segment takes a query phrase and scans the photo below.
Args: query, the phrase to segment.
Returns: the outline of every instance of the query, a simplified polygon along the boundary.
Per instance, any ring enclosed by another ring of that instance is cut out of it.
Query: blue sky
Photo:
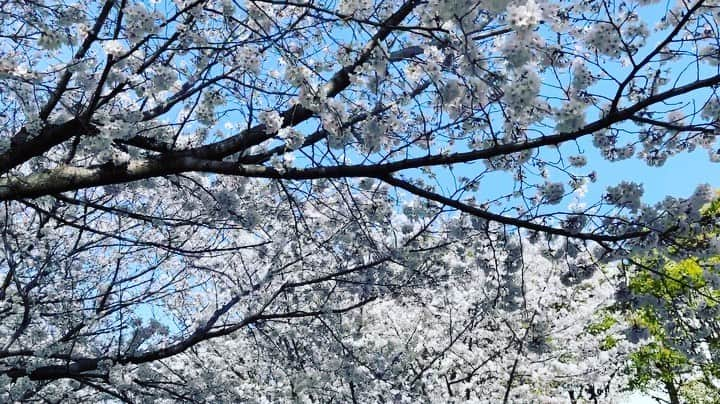
[[[604,190],[607,186],[614,185],[624,180],[631,180],[643,184],[645,192],[644,199],[647,203],[653,203],[661,200],[667,195],[682,197],[689,196],[699,184],[707,183],[716,188],[720,188],[720,164],[710,162],[706,150],[702,149],[689,153],[683,153],[670,158],[662,167],[650,167],[641,161],[633,159],[617,162],[609,162],[597,159],[592,162],[592,167],[598,171],[599,175],[597,183],[590,186],[587,196],[589,200],[597,200],[598,192]]]

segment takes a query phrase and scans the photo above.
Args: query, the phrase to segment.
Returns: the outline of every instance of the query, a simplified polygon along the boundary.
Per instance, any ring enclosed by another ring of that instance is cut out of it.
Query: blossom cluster
[[[643,186],[633,182],[623,181],[616,186],[612,186],[608,187],[605,196],[606,201],[616,206],[630,209],[631,212],[636,212],[641,206],[641,198],[644,192]]]
[[[382,145],[385,138],[386,127],[383,121],[377,117],[373,117],[364,121],[362,125],[360,139],[365,150],[370,151],[377,151]]]
[[[592,73],[582,59],[578,58],[573,60],[571,65],[572,69],[572,78],[573,76],[572,84],[573,88],[577,91],[581,91],[586,89],[593,83],[595,79]]]
[[[55,31],[48,29],[43,31],[39,38],[37,43],[39,47],[48,50],[57,50],[66,42],[66,38],[62,32]]]
[[[569,157],[570,164],[575,167],[582,167],[586,165],[587,163],[587,159],[585,155],[575,155]]]
[[[709,100],[703,107],[701,116],[705,119],[713,121],[720,121],[720,98],[716,96]]]
[[[546,182],[541,189],[541,195],[544,201],[550,204],[559,204],[562,200],[564,196],[565,192],[563,183],[559,182]]]
[[[556,131],[561,132],[571,132],[583,127],[585,123],[585,110],[587,106],[585,102],[580,99],[574,98],[564,103],[556,114]]]
[[[156,28],[155,20],[162,17],[149,11],[142,2],[137,2],[123,7],[123,13],[125,20],[125,32],[129,40],[134,41],[143,38],[146,34],[154,32]]]
[[[108,56],[118,57],[126,53],[128,50],[121,40],[109,40],[103,43],[103,49]]]
[[[352,17],[360,19],[369,17],[373,11],[375,6],[373,0],[340,0],[338,3],[338,12],[343,15],[352,16]]]
[[[518,4],[509,3],[507,7],[507,20],[512,28],[518,31],[528,31],[535,28],[541,19],[541,10],[538,4],[533,0],[528,0],[525,2],[521,2]]]
[[[302,132],[290,127],[286,127],[278,130],[278,136],[284,140],[285,146],[290,150],[297,150],[304,144],[305,138]]]
[[[533,104],[540,90],[540,78],[535,69],[531,66],[525,66],[514,73],[515,77],[506,84],[503,88],[503,100],[511,107],[521,109]]]
[[[346,105],[338,99],[330,98],[326,98],[321,106],[320,115],[323,127],[329,134],[328,141],[329,145],[334,148],[341,148],[346,144],[350,137],[349,131],[344,130],[344,124],[348,117],[348,113],[346,109]]]
[[[536,50],[544,48],[545,42],[541,36],[534,32],[525,32],[520,35],[517,33],[497,38],[495,42],[496,49],[504,56],[507,63],[513,68],[520,68],[533,61],[536,56]]]
[[[586,43],[598,52],[607,56],[616,57],[620,56],[624,50],[622,41],[616,28],[612,24],[605,22],[600,22],[592,25],[586,34],[585,39]]]
[[[279,131],[283,124],[283,119],[281,115],[275,110],[269,111],[264,111],[259,114],[259,119],[261,123],[265,126],[265,132],[268,134],[274,134]]]
[[[204,93],[202,100],[199,104],[195,112],[199,122],[210,125],[216,121],[215,108],[225,103],[225,98],[219,90],[212,90]]]
[[[235,60],[236,66],[240,68],[242,72],[247,72],[255,74],[259,74],[260,72],[263,59],[263,53],[257,48],[249,46],[244,46],[235,55]]]
[[[153,70],[152,84],[154,89],[161,91],[170,89],[174,85],[177,80],[177,73],[171,66],[165,65],[155,66]]]

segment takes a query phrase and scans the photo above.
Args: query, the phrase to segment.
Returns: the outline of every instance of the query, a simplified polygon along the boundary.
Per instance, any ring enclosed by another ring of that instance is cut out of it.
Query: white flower
[[[276,155],[271,158],[270,163],[276,170],[282,173],[288,168],[292,167],[292,164],[294,160],[294,156],[293,153],[285,153],[280,156]]]
[[[175,82],[177,78],[177,73],[173,69],[168,66],[162,65],[154,67],[154,74],[152,80],[153,87],[157,90],[161,91],[169,89]]]
[[[44,49],[49,50],[56,50],[62,46],[63,39],[59,32],[54,31],[50,30],[43,31],[43,32],[38,40],[38,46]]]
[[[261,71],[262,57],[263,55],[259,49],[255,47],[243,46],[238,52],[235,57],[235,60],[238,66],[242,68],[245,71],[251,73],[257,74]]]
[[[536,27],[541,17],[541,10],[534,0],[528,0],[527,3],[518,5],[509,4],[507,7],[507,19],[512,28],[518,31],[526,31],[531,30]]]
[[[259,118],[262,124],[265,125],[265,132],[268,134],[272,134],[277,133],[282,126],[283,122],[283,119],[277,111],[265,111],[260,113]]]
[[[235,8],[233,3],[232,0],[223,0],[222,3],[222,11],[223,15],[227,17],[231,17],[234,13]]]
[[[278,132],[279,137],[284,140],[286,148],[290,150],[296,150],[300,148],[303,144],[305,140],[305,136],[301,133],[290,127],[281,128]]]
[[[543,198],[547,203],[552,204],[559,204],[563,197],[565,192],[563,183],[557,182],[546,182],[540,191]]]
[[[545,42],[543,38],[535,32],[520,32],[501,36],[496,38],[495,43],[495,47],[504,57],[507,63],[512,67],[519,68],[535,59],[535,50],[545,48]]]
[[[338,3],[338,11],[340,14],[352,16],[359,19],[366,18],[370,15],[373,10],[374,4],[373,0],[340,0]]]
[[[366,151],[373,152],[378,150],[382,144],[385,134],[386,128],[383,122],[376,118],[372,118],[365,121],[362,125],[362,140],[363,147]]]
[[[689,200],[691,207],[691,212],[699,212],[703,206],[709,203],[713,200],[714,194],[712,187],[708,184],[699,184],[696,189],[692,195]]]
[[[125,53],[126,49],[124,45],[121,41],[117,40],[110,40],[103,43],[103,48],[106,53],[111,56],[117,57]]]
[[[577,155],[573,156],[570,156],[569,159],[571,165],[575,167],[581,167],[585,166],[587,162],[587,158],[583,155]]]
[[[702,113],[701,115],[703,119],[712,120],[720,119],[720,98],[714,97],[703,106]]]
[[[607,149],[612,148],[615,144],[616,140],[615,136],[604,131],[600,131],[593,134],[593,143],[595,147],[602,149]]]
[[[557,122],[556,127],[557,132],[571,132],[582,128],[585,123],[585,111],[586,105],[582,100],[576,99],[571,99],[571,100],[563,104],[562,108],[556,113]]]
[[[148,33],[152,33],[156,29],[155,22],[155,18],[142,3],[138,2],[124,8],[123,11],[125,27],[127,36],[132,40],[136,40],[141,38]]]
[[[533,103],[539,93],[541,84],[540,79],[533,65],[527,65],[517,70],[515,79],[507,83],[503,88],[504,94],[503,99],[511,108],[519,110],[526,108]]]
[[[225,100],[222,94],[217,90],[212,90],[204,93],[203,100],[195,111],[198,120],[202,123],[209,125],[215,122],[216,117],[215,114],[215,108],[223,104]]]
[[[612,187],[613,186],[607,188],[607,192],[605,198],[610,204],[620,207],[624,207],[628,208],[633,212],[637,211],[641,205],[640,199],[644,192],[642,184],[638,184],[636,183],[623,181],[619,185]]]
[[[573,77],[572,86],[577,90],[584,90],[588,87],[594,82],[594,78],[582,59],[576,58],[572,63],[572,73]]]
[[[614,26],[608,23],[601,22],[592,25],[586,35],[585,40],[590,47],[596,50],[600,53],[608,56],[617,57],[621,55],[623,51],[623,44]]]
[[[442,98],[442,102],[449,103],[463,96],[464,89],[458,81],[453,79],[448,81],[440,90],[440,95]]]

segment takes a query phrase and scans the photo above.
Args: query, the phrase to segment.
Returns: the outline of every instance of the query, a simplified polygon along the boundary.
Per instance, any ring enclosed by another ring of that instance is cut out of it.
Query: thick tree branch
[[[537,138],[526,142],[497,145],[486,149],[459,153],[432,155],[376,165],[344,165],[280,170],[270,167],[254,165],[242,165],[232,162],[200,159],[205,153],[196,154],[191,152],[173,153],[146,160],[135,160],[123,165],[108,164],[92,168],[64,166],[23,177],[0,180],[0,201],[30,198],[89,187],[129,182],[149,178],[193,171],[261,178],[288,179],[296,180],[326,178],[361,177],[381,177],[388,174],[409,169],[449,164],[466,163],[562,143],[573,140],[609,127],[617,123],[633,118],[634,114],[653,104],[702,88],[720,84],[720,75],[717,75],[666,91],[643,100],[627,108],[608,115],[576,131]]]

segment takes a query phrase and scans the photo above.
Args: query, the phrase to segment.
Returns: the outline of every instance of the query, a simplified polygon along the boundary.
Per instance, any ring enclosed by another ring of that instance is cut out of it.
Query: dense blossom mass
[[[629,388],[667,387],[671,402],[679,404],[682,384],[691,380],[710,392],[720,390],[718,315],[718,215],[709,207],[717,196],[710,185],[699,184],[694,194],[646,203],[643,184],[631,175],[602,190],[597,184],[613,162],[631,159],[654,168],[680,154],[702,150],[709,163],[720,162],[720,3],[716,0],[671,1],[439,0],[148,0],[5,0],[0,5],[0,402],[543,402],[612,402]],[[682,376],[642,373],[642,364],[662,362],[669,351]],[[666,291],[666,278],[681,285]]]

